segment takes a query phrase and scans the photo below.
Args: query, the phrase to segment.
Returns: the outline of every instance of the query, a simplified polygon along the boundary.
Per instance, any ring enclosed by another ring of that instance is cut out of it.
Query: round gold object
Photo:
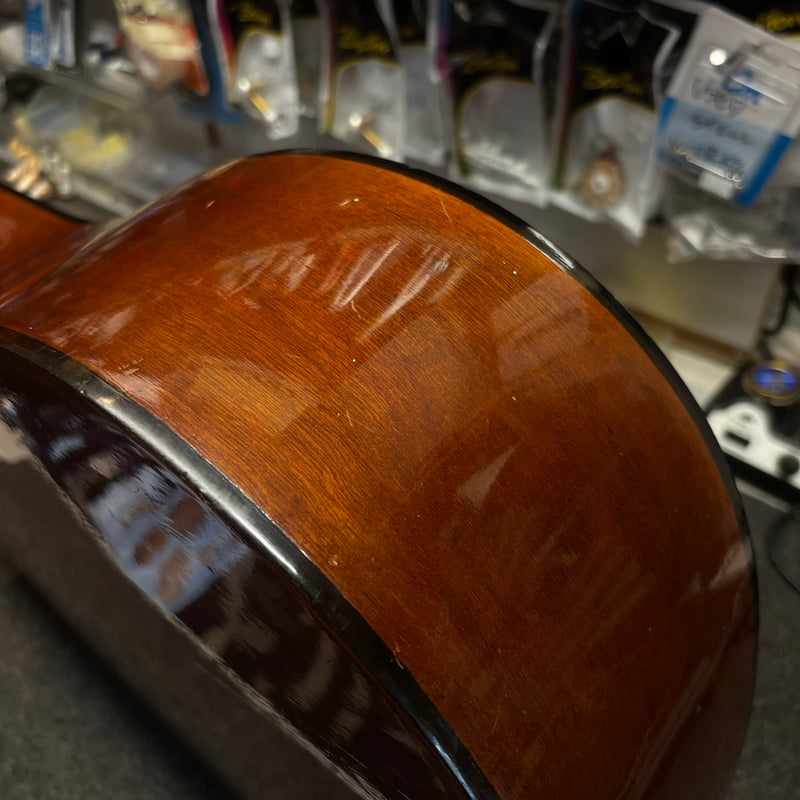
[[[613,207],[621,200],[625,187],[624,180],[620,163],[613,155],[603,154],[594,160],[581,181],[581,194],[588,204],[595,208],[604,209]]]

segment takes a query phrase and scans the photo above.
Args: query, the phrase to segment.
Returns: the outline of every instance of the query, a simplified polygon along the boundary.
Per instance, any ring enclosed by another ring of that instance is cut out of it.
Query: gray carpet
[[[770,561],[766,546],[767,532],[781,512],[745,495],[744,502],[751,528],[756,558],[759,586],[760,620],[756,686],[753,708],[744,749],[728,795],[728,800],[794,800],[800,797],[800,596],[778,572]],[[800,524],[787,531],[800,544]],[[800,558],[794,562],[794,569],[800,580]]]
[[[93,798],[121,798],[230,800],[233,796],[181,745],[59,619],[21,577],[0,562],[0,785],[3,797],[18,800],[67,800]],[[764,547],[765,532],[779,512],[761,503],[746,497],[755,546],[760,585],[761,623],[756,695],[747,742],[727,800],[763,800],[800,798],[800,598],[770,564]]]
[[[0,788],[0,796],[9,800],[89,800],[95,798],[146,798],[150,800],[229,800],[233,797],[153,716],[90,649],[62,622],[25,580],[0,561]]]

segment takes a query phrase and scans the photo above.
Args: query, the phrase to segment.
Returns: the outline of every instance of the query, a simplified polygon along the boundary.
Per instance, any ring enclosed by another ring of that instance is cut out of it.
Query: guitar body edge
[[[524,225],[457,189],[367,161],[316,155],[288,154],[239,161],[193,183],[75,253],[64,265],[1,309],[3,363],[24,357],[34,376],[51,365],[93,433],[72,453],[69,429],[52,428],[41,390],[34,422],[11,426],[27,441],[45,431],[64,446],[28,445],[39,465],[63,452],[66,462],[44,466],[141,593],[193,631],[200,650],[215,654],[351,787],[389,797],[715,798],[724,792],[744,736],[753,682],[756,612],[752,562],[740,503],[715,443],[688,393],[630,319],[581,271]],[[278,642],[305,623],[319,632],[291,673]],[[0,374],[7,410],[28,408],[21,369],[8,367]],[[145,517],[111,512],[134,474]],[[255,515],[247,526],[225,509],[231,497]],[[275,610],[293,602],[299,610],[287,630]],[[141,449],[126,456],[112,454],[128,440]],[[138,409],[131,418],[115,418],[116,409]],[[89,398],[83,386],[105,387]]]

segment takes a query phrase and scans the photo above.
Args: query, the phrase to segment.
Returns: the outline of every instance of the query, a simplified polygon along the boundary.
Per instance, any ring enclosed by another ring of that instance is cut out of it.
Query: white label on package
[[[696,181],[701,188],[746,206],[754,200],[800,127],[800,52],[770,35],[741,20],[715,8],[709,8],[698,25],[669,89],[660,114],[658,144],[659,158],[675,170]]]

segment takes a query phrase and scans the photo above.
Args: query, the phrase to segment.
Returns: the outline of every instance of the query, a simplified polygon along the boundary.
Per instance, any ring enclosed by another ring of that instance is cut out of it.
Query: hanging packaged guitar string
[[[542,205],[546,202],[549,166],[549,134],[543,78],[543,64],[546,48],[554,30],[558,9],[558,3],[533,0],[439,0],[433,35],[438,47],[437,66],[443,82],[447,85],[448,125],[452,142],[451,172],[454,178],[477,188]]]
[[[322,7],[326,32],[323,51],[323,76],[320,89],[321,130],[349,144],[388,159],[401,160],[404,153],[405,121],[405,81],[398,54],[399,48],[388,2],[377,3],[372,0],[324,0]]]
[[[298,126],[299,105],[288,0],[209,0],[209,16],[217,21],[213,27],[217,49],[222,55],[223,75],[229,103],[262,122],[269,138],[279,139],[294,135]]]
[[[654,88],[655,105],[658,110],[663,103],[670,83],[678,68],[693,32],[707,4],[698,0],[647,0],[640,8],[645,9],[651,18],[658,22],[665,23],[675,28],[677,32],[677,38],[661,64]],[[657,170],[656,179],[658,183],[658,195],[660,199],[660,217],[665,217],[664,205],[673,190],[673,179]],[[667,221],[667,244],[668,258],[671,259],[674,251],[669,242],[671,234]]]
[[[751,22],[757,27],[780,37],[794,38],[800,35],[800,2],[796,0],[774,0],[766,3],[762,0],[723,0],[725,1],[716,3],[727,11]]]
[[[306,117],[314,118],[318,117],[319,92],[321,73],[321,54],[323,30],[321,18],[316,0],[292,0],[290,12],[299,98],[300,114]]]
[[[399,42],[399,54],[405,78],[406,90],[406,132],[405,157],[435,165],[443,164],[445,149],[442,106],[439,83],[435,79],[431,64],[428,37],[429,14],[427,0],[392,0],[393,14]]]
[[[657,172],[654,166],[654,140],[656,128],[656,96],[661,68],[678,37],[676,27],[653,18],[646,9],[627,4],[586,0],[575,7],[571,21],[572,59],[564,109],[562,145],[557,174],[558,191],[553,199],[562,207],[587,219],[612,221],[634,239],[642,235],[647,220],[658,205]]]
[[[684,53],[687,48],[693,32],[708,3],[701,0],[646,0],[639,6],[653,21],[672,27],[675,31],[675,39],[659,66],[654,89],[656,110],[660,108],[665,98],[670,83],[679,66]]]

